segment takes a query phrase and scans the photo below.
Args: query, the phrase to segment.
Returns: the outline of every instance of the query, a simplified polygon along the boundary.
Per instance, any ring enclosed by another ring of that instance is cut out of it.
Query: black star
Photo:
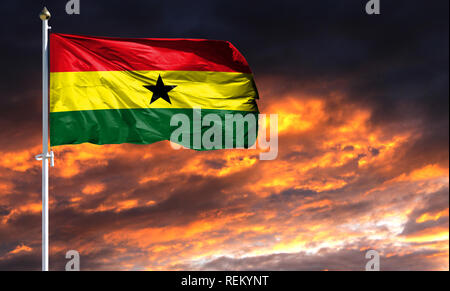
[[[153,95],[151,100],[150,103],[151,104],[160,98],[164,99],[166,101],[171,105],[171,101],[168,95],[168,92],[172,90],[178,86],[165,86],[163,81],[160,75],[159,76],[156,85],[144,85],[145,88],[153,92]]]

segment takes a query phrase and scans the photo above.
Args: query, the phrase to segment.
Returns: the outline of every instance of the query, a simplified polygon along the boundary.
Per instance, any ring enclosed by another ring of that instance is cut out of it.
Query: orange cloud
[[[422,231],[412,234],[414,235],[407,236],[406,241],[411,242],[424,242],[443,241],[447,241],[448,243],[449,237],[449,230],[447,226],[447,228],[441,227],[437,226],[439,227],[434,227],[425,229]]]
[[[436,221],[442,217],[448,217],[449,215],[449,208],[446,209],[438,212],[432,213],[425,213],[416,219],[416,222],[419,223],[423,223],[429,221]]]
[[[15,249],[9,252],[9,254],[17,254],[23,252],[31,252],[32,250],[32,248],[22,244],[23,245],[18,245]]]
[[[52,235],[57,238],[52,244],[52,253],[65,252],[69,240],[82,255],[94,258],[97,265],[104,269],[148,269],[155,270],[199,268],[206,263],[223,256],[244,260],[252,256],[274,256],[281,253],[294,254],[301,252],[319,258],[324,250],[338,251],[377,249],[389,260],[424,252],[420,257],[428,262],[435,262],[436,269],[448,269],[448,263],[441,254],[448,254],[448,229],[440,225],[434,225],[406,236],[400,235],[410,219],[421,226],[448,219],[448,209],[430,210],[411,217],[429,196],[448,187],[448,167],[430,153],[419,164],[416,157],[406,155],[409,147],[422,137],[415,127],[374,126],[371,120],[373,113],[370,108],[353,104],[336,95],[325,98],[296,92],[281,97],[283,101],[267,105],[264,113],[278,113],[280,135],[279,158],[274,161],[262,161],[258,159],[259,150],[235,150],[204,152],[185,150],[175,151],[165,142],[147,146],[131,145],[110,145],[106,146],[84,145],[56,147],[56,167],[51,169],[51,212],[56,218]],[[33,160],[33,155],[40,150],[36,148],[8,155],[8,161],[0,162],[1,179],[0,184],[0,234],[19,229],[14,238],[34,228],[23,222],[40,220],[40,163]],[[33,250],[27,246],[40,240],[34,233],[33,239],[6,253],[13,255]],[[107,256],[96,255],[103,252],[111,254]]]
[[[422,168],[414,170],[409,175],[403,174],[399,177],[394,180],[396,181],[417,181],[433,179],[441,177],[448,177],[449,175],[449,168],[445,169],[440,166],[436,164],[431,164]]]
[[[83,193],[89,195],[93,195],[101,192],[105,189],[105,185],[101,183],[97,183],[95,184],[90,184],[85,186],[82,190]]]

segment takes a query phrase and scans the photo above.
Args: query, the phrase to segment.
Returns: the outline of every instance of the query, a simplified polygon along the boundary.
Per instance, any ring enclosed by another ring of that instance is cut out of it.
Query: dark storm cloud
[[[9,150],[27,147],[39,141],[40,124],[40,24],[36,14],[45,3],[54,14],[51,23],[55,32],[134,37],[184,37],[226,39],[236,44],[245,54],[257,77],[268,75],[281,77],[277,92],[298,88],[309,89],[311,81],[320,83],[313,91],[342,91],[355,102],[365,104],[373,109],[373,124],[388,123],[393,126],[400,121],[420,118],[429,131],[448,132],[448,5],[448,0],[413,3],[409,1],[390,1],[383,4],[382,14],[378,16],[369,16],[364,13],[364,1],[343,2],[339,1],[277,1],[276,5],[268,1],[228,1],[128,1],[125,6],[124,1],[83,1],[81,15],[71,16],[65,14],[63,1],[14,1],[6,5],[7,22],[14,23],[13,28],[4,31],[0,51],[4,68],[9,69],[2,71],[1,87],[4,97],[0,99],[0,125],[2,129],[0,141],[3,148]],[[433,135],[427,135],[426,142],[448,145],[448,141],[439,139],[435,140]],[[271,93],[262,97],[271,100]]]
[[[228,270],[251,271],[262,271],[266,270],[283,271],[315,271],[328,270],[332,271],[343,270],[365,270],[365,266],[368,261],[365,257],[365,252],[355,249],[351,249],[352,245],[347,248],[340,250],[324,249],[313,255],[305,253],[283,254],[276,254],[238,259],[222,257],[204,264],[200,269],[205,270],[218,270],[223,271]],[[395,270],[401,269],[407,271],[429,269],[438,267],[427,260],[426,256],[440,254],[436,251],[421,251],[411,254],[386,257],[380,256],[380,269],[384,271]],[[192,266],[182,266],[182,268],[192,269]],[[412,260],[417,263],[411,264]]]
[[[170,176],[162,180],[143,184],[139,184],[137,180],[146,172],[148,167],[163,163],[167,158],[157,156],[147,162],[138,165],[130,163],[128,159],[118,159],[110,160],[107,166],[94,167],[70,179],[53,179],[54,186],[52,193],[59,204],[51,214],[51,221],[56,221],[54,231],[58,235],[52,238],[53,242],[74,240],[74,234],[79,237],[100,229],[104,232],[120,229],[131,229],[145,227],[159,227],[181,225],[186,225],[198,219],[199,214],[217,209],[225,209],[230,202],[230,198],[224,194],[224,190],[232,190],[252,181],[252,171],[242,171],[237,174],[228,176],[224,178],[205,178],[196,174]],[[107,182],[107,187],[99,193],[91,197],[85,196],[76,211],[68,200],[75,194],[80,195],[84,186],[99,181]],[[98,212],[97,208],[109,202],[114,203],[121,200],[129,200],[133,199],[139,200],[139,205],[144,205],[149,200],[155,200],[159,203],[154,206],[136,206],[131,209],[118,212],[114,209]],[[167,171],[178,163],[172,164]],[[85,213],[91,210],[95,211],[92,213]],[[11,222],[15,228],[17,223]]]
[[[406,224],[402,234],[406,236],[415,234],[415,233],[435,227],[440,227],[444,229],[449,227],[449,217],[445,215],[435,220],[431,220],[423,222],[417,222],[416,220],[424,214],[435,214],[441,211],[448,209],[449,203],[449,190],[450,189],[446,188],[436,192],[428,195],[420,205],[410,214],[408,222]]]
[[[17,271],[38,271],[41,261],[39,254],[36,252],[33,253],[19,254],[20,255],[7,257],[0,260],[0,270]]]
[[[250,1],[236,7],[220,0],[216,12],[218,17],[216,21],[227,23],[225,33],[238,31],[247,37],[238,40],[248,53],[248,57],[257,74],[282,74],[299,84],[313,80],[328,82],[332,80],[341,80],[350,82],[331,83],[330,89],[344,89],[356,101],[368,103],[377,110],[373,118],[375,122],[390,122],[406,115],[412,110],[421,111],[429,117],[440,121],[448,116],[448,1],[421,2],[401,1],[386,1],[383,5],[383,13],[378,17],[369,17],[363,13],[361,5],[363,1],[278,1],[274,8],[272,1],[255,5]],[[409,107],[405,102],[411,102]]]
[[[441,121],[448,116],[448,0],[414,2],[398,0],[383,3],[382,15],[370,17],[364,13],[364,1],[276,1],[217,1],[127,1],[83,1],[81,15],[71,16],[64,14],[64,1],[16,1],[6,4],[7,16],[6,22],[14,23],[13,28],[4,32],[1,50],[5,67],[9,68],[8,72],[2,71],[2,86],[3,92],[26,104],[32,114],[38,108],[30,108],[40,102],[38,96],[30,96],[39,92],[40,50],[40,26],[36,14],[44,3],[53,11],[52,25],[56,32],[135,37],[199,37],[231,40],[244,52],[258,77],[267,74],[282,76],[286,79],[281,86],[294,87],[315,80],[330,84],[328,89],[345,89],[356,101],[368,103],[376,107],[375,122],[390,122],[413,111],[424,114],[432,119]],[[24,94],[23,88],[18,86],[25,83],[35,90]],[[2,98],[10,107],[13,98]],[[411,104],[405,106],[404,100]]]

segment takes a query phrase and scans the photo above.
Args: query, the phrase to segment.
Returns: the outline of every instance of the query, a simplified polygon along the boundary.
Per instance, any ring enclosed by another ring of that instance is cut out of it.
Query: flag
[[[210,114],[221,117],[222,135],[236,139],[237,129],[236,121],[231,129],[226,127],[227,121],[232,116],[246,117],[251,116],[257,119],[258,109],[256,102],[258,94],[250,68],[244,57],[230,42],[224,41],[193,39],[143,39],[94,37],[52,33],[50,37],[50,140],[51,146],[86,143],[101,144],[119,144],[124,143],[147,144],[170,139],[175,130],[179,129],[172,119],[174,115],[183,114],[189,118],[190,126],[180,130],[189,136],[188,142],[178,142],[184,146],[200,150],[210,149],[195,141],[194,133],[204,134],[214,125],[209,117],[206,123],[204,117]],[[245,147],[252,145],[256,138],[248,132],[251,128],[246,126],[243,135],[250,138],[245,140]],[[226,141],[224,137],[219,142],[226,148]],[[196,111],[199,115],[196,125]],[[231,143],[236,147],[236,140]]]

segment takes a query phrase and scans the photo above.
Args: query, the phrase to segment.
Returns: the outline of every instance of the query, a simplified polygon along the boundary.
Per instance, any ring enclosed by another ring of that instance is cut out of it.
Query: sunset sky
[[[69,16],[64,12],[65,1],[35,1],[15,0],[3,4],[4,20],[0,49],[2,63],[0,115],[0,270],[39,270],[41,265],[41,163],[33,159],[41,150],[41,24],[38,14],[45,3],[53,15],[50,23],[54,32],[106,36],[129,37],[200,38],[229,40],[243,53],[252,68],[260,95],[260,113],[279,114],[279,156],[273,161],[259,161],[259,150],[230,150],[203,152],[188,150],[174,151],[166,141],[149,145],[85,145],[55,147],[55,167],[50,169],[50,269],[63,271],[67,250],[80,251],[82,270],[364,270],[366,250],[375,249],[381,254],[381,270],[449,270],[449,264],[449,11],[449,0],[420,1],[382,0],[382,15],[370,16],[364,12],[365,1],[235,1],[81,0],[81,15]]]

